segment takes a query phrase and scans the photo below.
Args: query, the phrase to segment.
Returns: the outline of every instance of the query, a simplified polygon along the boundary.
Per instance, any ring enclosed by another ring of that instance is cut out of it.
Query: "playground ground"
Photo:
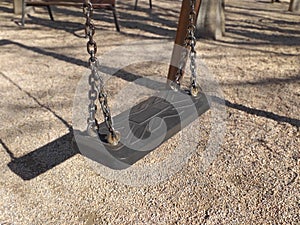
[[[226,133],[218,155],[209,168],[200,173],[198,166],[201,159],[200,154],[194,154],[185,167],[168,180],[152,186],[133,187],[105,179],[94,170],[83,156],[74,152],[71,145],[72,135],[67,127],[72,125],[73,98],[77,83],[82,75],[87,73],[85,39],[81,38],[84,20],[80,10],[75,8],[53,7],[55,22],[50,21],[45,9],[37,8],[27,20],[25,28],[18,27],[19,16],[13,14],[11,1],[3,0],[0,4],[0,119],[1,123],[0,168],[0,224],[218,224],[298,224],[300,220],[300,130],[300,16],[287,11],[288,1],[272,4],[267,1],[246,1],[232,0],[226,1],[226,36],[220,41],[199,40],[197,44],[198,54],[217,79],[223,92],[226,105]],[[110,11],[96,12],[96,40],[100,55],[125,43],[134,43],[144,40],[173,40],[181,1],[154,1],[152,12],[148,8],[148,1],[140,1],[137,12],[133,10],[134,1],[118,1],[118,11],[121,33],[116,32]],[[162,71],[154,65],[132,67],[137,74],[145,75],[153,70]],[[209,111],[203,118],[204,128],[209,125]],[[130,81],[117,77],[122,85]],[[202,143],[197,151],[201,152],[206,146]],[[31,174],[25,168],[32,168]]]

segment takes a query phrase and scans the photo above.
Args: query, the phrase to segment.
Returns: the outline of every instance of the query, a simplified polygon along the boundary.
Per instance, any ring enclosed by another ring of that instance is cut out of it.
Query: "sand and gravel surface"
[[[226,131],[223,138],[218,139],[220,146],[216,156],[209,166],[201,167],[212,129],[212,111],[207,112],[191,127],[200,127],[201,138],[197,141],[197,149],[182,168],[167,180],[149,185],[137,186],[109,179],[103,168],[99,170],[72,147],[72,113],[75,90],[82,75],[87,74],[86,40],[82,38],[84,21],[80,8],[53,7],[55,22],[50,21],[46,9],[41,8],[31,9],[24,28],[17,25],[21,17],[13,14],[12,1],[2,0],[0,4],[0,118],[1,124],[0,141],[0,224],[32,225],[37,224],[300,224],[300,130],[300,16],[287,11],[288,1],[272,4],[268,1],[226,0],[226,36],[220,41],[199,40],[197,44],[198,54],[218,82],[226,108]],[[173,42],[181,2],[168,0],[154,1],[153,10],[149,10],[148,1],[139,1],[138,11],[133,10],[134,1],[125,0],[117,3],[121,32],[116,32],[111,11],[100,11],[95,13],[96,34],[95,39],[98,44],[98,56],[126,43],[160,40]],[[167,72],[167,65],[147,63],[130,66],[111,79],[108,88],[112,97],[124,86],[136,78],[134,74],[165,76]],[[137,166],[145,164],[153,165],[167,157],[179,140],[174,138],[139,162]]]

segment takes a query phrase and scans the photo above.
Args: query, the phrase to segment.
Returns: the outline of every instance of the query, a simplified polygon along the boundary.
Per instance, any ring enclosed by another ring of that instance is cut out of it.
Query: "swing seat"
[[[87,157],[103,165],[115,170],[121,170],[129,167],[145,156],[173,136],[208,110],[209,106],[207,99],[204,94],[200,94],[196,97],[192,97],[181,91],[176,92],[172,91],[168,91],[149,98],[132,107],[131,109],[121,113],[113,118],[115,130],[121,132],[121,140],[117,146],[113,146],[106,142],[105,137],[109,134],[104,122],[99,125],[99,136],[95,137],[89,136],[86,132],[74,131],[74,135],[76,139],[77,145],[81,153]]]

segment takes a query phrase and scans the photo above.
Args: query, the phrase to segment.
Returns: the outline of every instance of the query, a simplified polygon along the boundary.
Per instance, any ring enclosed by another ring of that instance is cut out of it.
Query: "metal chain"
[[[187,45],[190,46],[190,55],[189,53],[190,60],[191,80],[191,86],[190,88],[191,94],[196,97],[199,91],[199,87],[198,89],[196,78],[197,80],[196,67],[196,54],[195,45],[196,47],[195,28],[196,15],[195,8],[195,0],[191,0],[191,11],[189,17],[189,22],[187,40]]]
[[[99,129],[98,122],[95,115],[97,111],[97,107],[95,103],[97,97],[100,103],[106,126],[109,132],[107,139],[108,142],[113,145],[117,145],[120,139],[120,135],[119,132],[115,131],[113,127],[112,119],[108,103],[107,95],[104,88],[104,84],[103,80],[99,74],[99,69],[100,67],[99,62],[95,55],[97,51],[97,45],[93,38],[95,31],[95,27],[92,21],[93,9],[92,3],[88,0],[84,0],[83,7],[83,12],[85,16],[86,20],[85,27],[85,34],[89,39],[87,43],[87,51],[90,55],[89,62],[89,66],[91,70],[91,73],[89,77],[89,86],[90,84],[89,97],[90,101],[89,108],[88,129],[88,133],[92,136],[97,136]]]
[[[88,93],[89,101],[90,99],[89,110],[89,117],[87,121],[88,125],[87,132],[88,130],[89,135],[93,136],[97,136],[98,126],[98,122],[95,116],[97,109],[97,105],[95,104],[95,100],[96,102],[98,92],[97,91],[96,81],[97,79],[96,75],[92,69],[90,76],[89,77],[89,81],[90,89]]]
[[[90,62],[94,62],[95,60],[95,55],[97,52],[97,45],[93,38],[93,37],[95,33],[95,27],[92,21],[93,9],[92,2],[91,4],[90,0],[84,0],[83,7],[83,12],[85,16],[86,20],[85,27],[85,34],[89,39],[89,41],[87,43],[87,51],[90,55],[90,59],[89,60]]]
[[[197,78],[196,69],[196,52],[195,48],[196,44],[195,31],[195,22],[196,18],[195,5],[196,0],[191,0],[191,8],[189,16],[189,22],[187,30],[187,34],[184,43],[184,47],[186,48],[190,48],[189,56],[190,60],[191,80],[191,84],[190,91],[193,96],[197,96],[199,89],[196,79]],[[180,87],[180,81],[183,75],[183,71],[185,67],[187,55],[187,51],[183,51],[182,54],[177,72],[175,76],[175,83],[177,87]]]

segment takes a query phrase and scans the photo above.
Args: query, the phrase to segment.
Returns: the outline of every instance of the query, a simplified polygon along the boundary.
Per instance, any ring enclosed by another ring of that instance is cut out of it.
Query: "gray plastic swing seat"
[[[155,96],[151,97],[128,110],[114,117],[113,116],[114,128],[121,133],[121,138],[120,142],[117,146],[113,146],[106,142],[105,138],[108,133],[107,129],[104,123],[100,123],[99,137],[90,137],[86,132],[74,131],[75,136],[78,148],[83,155],[99,163],[112,169],[119,170],[125,169],[132,165],[152,151],[173,136],[208,110],[209,106],[206,96],[201,93],[197,97],[193,97],[183,92],[166,91],[168,92],[162,92]]]

